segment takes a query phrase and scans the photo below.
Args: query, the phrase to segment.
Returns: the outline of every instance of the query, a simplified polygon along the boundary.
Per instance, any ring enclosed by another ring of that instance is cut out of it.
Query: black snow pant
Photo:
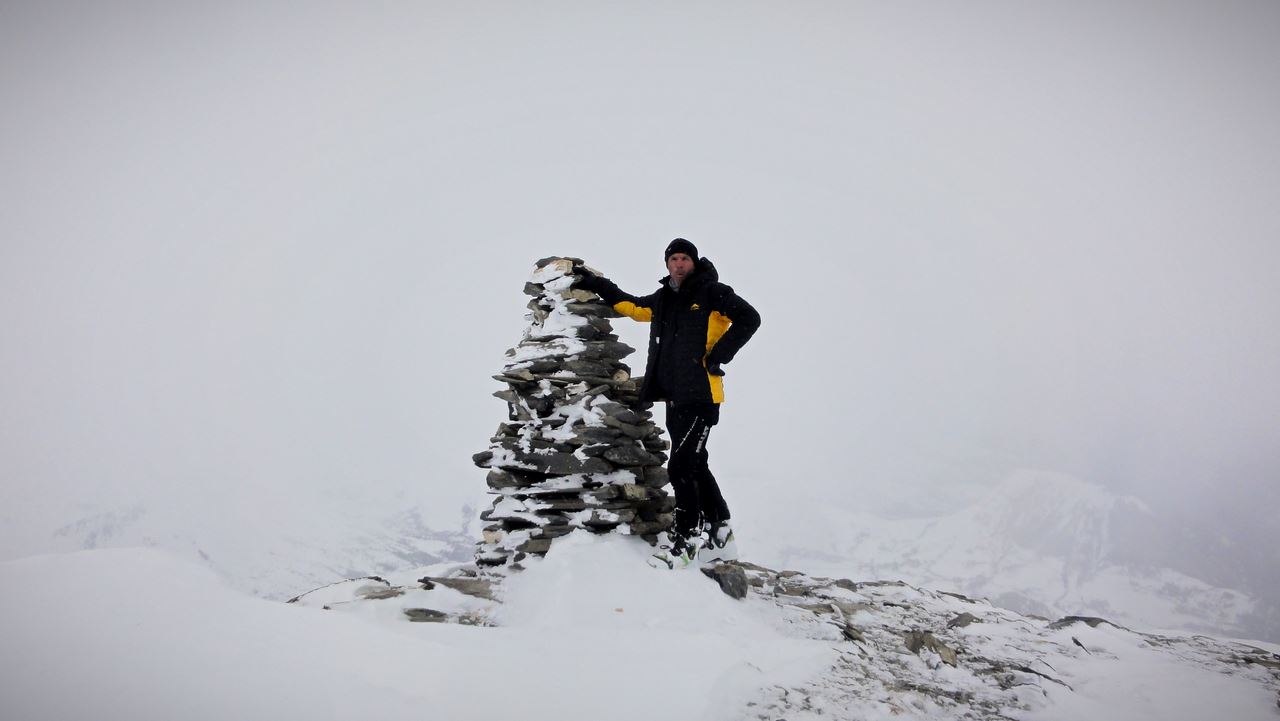
[[[714,403],[669,403],[667,404],[666,423],[672,447],[668,464],[668,473],[674,492],[676,504],[674,531],[689,536],[698,533],[703,522],[715,524],[729,520],[730,514],[716,481],[708,467],[707,441],[711,427],[719,421],[719,405]]]

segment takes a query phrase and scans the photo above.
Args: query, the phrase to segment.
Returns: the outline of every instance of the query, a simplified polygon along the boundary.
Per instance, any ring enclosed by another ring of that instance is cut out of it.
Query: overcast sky
[[[8,2],[0,6],[0,510],[3,556],[39,551],[41,534],[78,511],[137,503],[248,504],[267,514],[305,514],[307,499],[324,495],[386,505],[427,502],[451,523],[461,503],[482,501],[483,473],[469,463],[506,413],[492,378],[524,326],[522,286],[536,258],[577,254],[636,294],[656,288],[666,241],[687,236],[763,315],[763,328],[728,369],[724,423],[711,438],[713,464],[732,504],[734,484],[775,487],[780,501],[934,512],[1021,467],[1061,471],[1170,510],[1234,511],[1242,528],[1280,528],[1275,501],[1280,459],[1280,133],[1280,7],[1277,3],[712,3],[340,3]],[[644,327],[616,320],[624,339],[643,350]]]

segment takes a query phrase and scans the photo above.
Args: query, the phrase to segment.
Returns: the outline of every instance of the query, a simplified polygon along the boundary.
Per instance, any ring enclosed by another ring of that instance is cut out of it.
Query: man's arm
[[[708,353],[706,363],[709,372],[720,376],[719,366],[731,361],[739,350],[744,346],[760,326],[761,320],[759,313],[746,301],[739,296],[728,285],[722,285],[716,295],[713,308],[728,318],[731,322],[729,328]]]
[[[597,294],[617,312],[640,322],[652,321],[653,308],[658,293],[643,297],[637,297],[620,290],[616,284],[604,277],[595,274],[581,266],[573,268],[578,275],[574,286]]]

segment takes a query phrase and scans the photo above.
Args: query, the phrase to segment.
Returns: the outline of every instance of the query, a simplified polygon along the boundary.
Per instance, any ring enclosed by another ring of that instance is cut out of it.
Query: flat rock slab
[[[493,583],[487,580],[478,578],[454,578],[432,577],[427,576],[420,580],[430,582],[451,588],[467,595],[492,601],[497,600],[493,592]]]
[[[1076,623],[1086,623],[1089,627],[1094,628],[1103,623],[1128,631],[1128,629],[1101,618],[1096,617],[1076,616],[1067,616],[1051,623],[1048,628],[1055,630],[1067,627]]]

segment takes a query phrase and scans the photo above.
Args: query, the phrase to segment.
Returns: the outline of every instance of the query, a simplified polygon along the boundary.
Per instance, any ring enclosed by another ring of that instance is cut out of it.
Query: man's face
[[[693,273],[694,267],[693,259],[689,255],[682,253],[673,253],[667,260],[666,265],[672,279],[677,285],[681,285],[686,278]]]

